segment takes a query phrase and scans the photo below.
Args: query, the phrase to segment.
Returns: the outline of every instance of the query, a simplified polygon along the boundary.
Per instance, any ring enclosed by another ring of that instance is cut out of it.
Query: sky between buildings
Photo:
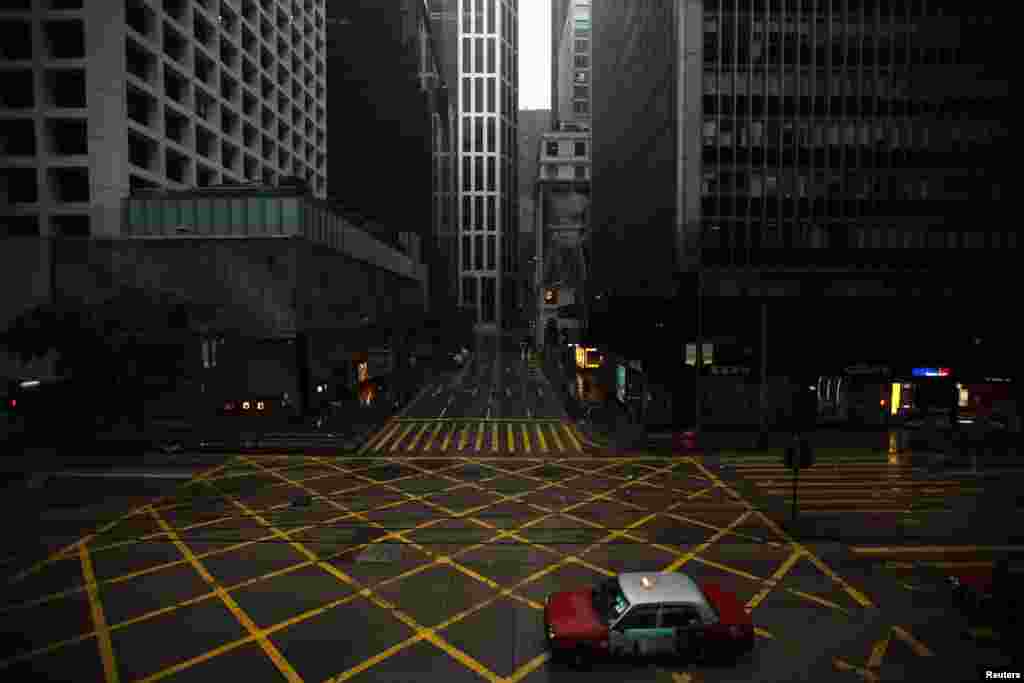
[[[551,0],[519,0],[519,101],[518,106],[519,110],[551,109]]]

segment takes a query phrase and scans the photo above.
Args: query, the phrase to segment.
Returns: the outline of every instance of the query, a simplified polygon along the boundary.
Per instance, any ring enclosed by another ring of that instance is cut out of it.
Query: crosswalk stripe
[[[565,449],[561,441],[558,436],[555,426],[549,424],[548,426],[552,437],[559,452],[564,452]]]
[[[438,421],[434,430],[424,445],[424,450],[429,450],[431,447],[435,438],[440,431],[444,423]]]
[[[483,440],[485,424],[481,422],[477,431],[477,437],[475,445],[475,449],[478,453],[481,449]]]
[[[522,427],[522,433],[524,445],[524,449],[527,454],[531,453],[531,445],[527,428],[525,424],[520,427]]]
[[[450,430],[446,434],[443,441],[441,448],[442,452],[446,451],[452,436],[455,432],[457,430],[457,426],[453,423]]]
[[[426,431],[429,425],[425,423],[417,433],[406,449],[407,451],[411,451],[415,448],[424,432]]]
[[[391,452],[396,451],[399,447],[402,440],[411,432],[415,425],[409,424],[402,434],[396,438],[391,447]]]
[[[459,450],[464,450],[466,443],[468,439],[468,425],[464,425],[462,431],[460,435],[459,446],[458,445]]]
[[[515,452],[515,443],[513,429],[512,425],[507,425],[508,447],[510,452]]]
[[[388,443],[388,442],[397,432],[401,428],[401,424],[395,422],[394,426],[389,429],[385,428],[380,438],[376,443],[372,445],[372,450],[379,450]]]
[[[547,446],[546,441],[542,432],[539,425],[534,425],[538,439],[541,451],[546,453],[548,450]]]
[[[575,438],[569,425],[563,423],[562,426],[565,432],[573,446],[574,450],[581,451],[583,450],[578,440]]]
[[[497,452],[499,449],[499,442],[498,427],[496,423],[492,423],[492,452]]]

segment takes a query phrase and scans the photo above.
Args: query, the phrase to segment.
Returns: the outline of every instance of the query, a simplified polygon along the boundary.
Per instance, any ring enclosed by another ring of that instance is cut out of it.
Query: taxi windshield
[[[620,586],[617,578],[609,578],[593,589],[593,603],[596,611],[604,624],[609,624],[616,620],[629,608],[630,604]]]

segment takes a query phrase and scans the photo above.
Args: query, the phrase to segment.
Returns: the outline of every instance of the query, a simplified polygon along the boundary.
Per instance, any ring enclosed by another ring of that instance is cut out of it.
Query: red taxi
[[[681,572],[621,573],[591,588],[554,593],[547,598],[544,610],[545,627],[549,648],[554,656],[570,658],[578,664],[595,655],[614,655],[625,654],[639,656],[661,655],[686,656],[698,659],[734,659],[754,649],[754,629],[750,616],[736,597],[714,584],[697,585],[691,578]]]

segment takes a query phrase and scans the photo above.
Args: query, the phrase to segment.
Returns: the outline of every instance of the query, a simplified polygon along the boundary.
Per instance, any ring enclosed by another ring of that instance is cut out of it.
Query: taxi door
[[[695,605],[685,604],[667,604],[663,606],[659,614],[659,635],[659,642],[663,642],[659,653],[678,655],[700,652],[703,645],[703,623],[699,612]]]
[[[611,629],[610,638],[610,647],[613,652],[639,656],[653,654],[657,651],[658,635],[658,604],[653,604],[635,606],[619,619]]]

